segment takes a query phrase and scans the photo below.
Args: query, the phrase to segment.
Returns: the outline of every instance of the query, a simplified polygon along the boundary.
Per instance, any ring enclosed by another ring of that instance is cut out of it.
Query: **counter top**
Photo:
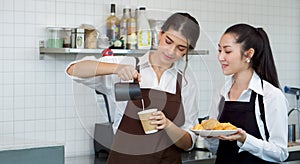
[[[197,149],[197,148],[191,151],[182,153],[182,158],[183,164],[191,164],[195,163],[200,164],[214,164],[216,156],[214,155],[212,155],[212,153],[201,149]],[[69,157],[65,158],[65,164],[75,164],[73,163],[80,164],[105,164],[106,162],[106,158],[102,157],[103,158],[95,158],[94,154],[89,156],[85,156]],[[291,161],[287,161],[282,164],[299,164],[300,162],[300,160],[296,160],[294,159]],[[296,148],[292,148],[293,152],[292,153],[296,152]]]
[[[25,149],[34,148],[52,147],[60,146],[64,146],[64,144],[62,143],[52,142],[44,141],[29,139],[24,139],[13,137],[2,137],[4,136],[0,137],[0,151],[15,150]]]
[[[182,163],[187,164],[197,163],[206,164],[211,164],[215,163],[215,158],[217,157],[210,152],[204,149],[195,148],[191,151],[185,152],[182,153]]]
[[[296,142],[289,143],[288,150],[289,152],[300,151],[300,140],[296,140]]]
[[[187,164],[191,164],[197,162],[198,164],[201,163],[205,164],[206,163],[214,163],[215,157],[212,153],[204,150],[198,149],[193,149],[192,151],[184,152],[182,154],[182,163]],[[105,157],[97,158],[93,155],[89,155],[91,156],[84,156],[70,157],[66,157],[65,160],[65,164],[72,164],[76,163],[81,164],[104,164],[106,163],[106,159]]]
[[[297,160],[300,160],[300,140],[296,140],[296,142],[289,143],[288,149],[289,153],[289,156],[287,160],[289,162],[285,162],[288,164],[300,163],[300,161]]]
[[[214,164],[216,156],[214,155],[210,152],[204,149],[199,148],[195,148],[192,150],[187,152],[183,152],[182,155],[182,163],[185,164],[191,164],[195,163],[200,164]],[[76,163],[81,164],[105,164],[106,162],[106,158],[102,157],[103,158],[95,158],[94,154],[90,156],[85,156],[73,157],[69,157],[65,158],[65,164],[72,164]],[[300,142],[297,140],[296,144],[297,142],[298,144],[291,146],[289,146],[288,149],[290,153],[291,154],[300,152],[300,147]],[[300,163],[300,161],[297,161],[299,160],[294,158],[290,158],[288,159],[293,161],[287,161],[282,164],[296,164]]]

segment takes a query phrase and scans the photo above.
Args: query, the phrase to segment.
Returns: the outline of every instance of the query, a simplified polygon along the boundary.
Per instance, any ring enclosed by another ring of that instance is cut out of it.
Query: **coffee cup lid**
[[[142,114],[149,113],[157,111],[157,109],[155,108],[151,109],[149,109],[138,112],[138,114]]]

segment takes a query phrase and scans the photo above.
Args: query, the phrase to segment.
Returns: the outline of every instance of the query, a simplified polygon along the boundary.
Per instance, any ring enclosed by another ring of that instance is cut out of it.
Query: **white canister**
[[[78,28],[76,32],[76,48],[84,48],[85,42],[85,40],[84,29]]]
[[[85,36],[84,29],[78,28],[77,29],[73,29],[71,35],[72,40],[71,41],[71,48],[76,48],[83,49],[85,46],[84,47],[85,43]]]

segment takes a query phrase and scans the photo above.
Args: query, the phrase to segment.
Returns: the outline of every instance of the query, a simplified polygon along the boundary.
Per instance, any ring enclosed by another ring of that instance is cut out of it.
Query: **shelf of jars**
[[[48,48],[40,47],[39,49],[40,55],[40,59],[43,59],[43,56],[47,54],[47,55],[56,54],[68,54],[72,55],[81,54],[102,54],[105,49],[87,49],[69,48]],[[135,56],[139,56],[145,54],[145,53],[150,50],[143,50],[131,49],[133,50],[127,49],[111,49],[113,53],[113,55],[120,55]],[[189,55],[209,55],[209,50],[193,50],[189,52]],[[149,51],[153,51],[155,50],[151,50]]]

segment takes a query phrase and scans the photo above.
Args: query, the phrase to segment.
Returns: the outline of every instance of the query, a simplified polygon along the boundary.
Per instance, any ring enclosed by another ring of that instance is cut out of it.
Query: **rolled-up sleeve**
[[[67,71],[71,65],[75,64],[79,62],[89,60],[94,61],[98,61],[110,63],[118,63],[120,59],[119,59],[116,57],[109,57],[111,56],[104,57],[97,59],[93,56],[87,56],[79,60],[71,62],[66,68],[65,73],[66,71],[67,76],[77,83],[80,83],[91,88],[103,93],[108,94],[112,93],[113,86],[115,82],[119,80],[120,79],[116,76],[118,75],[110,75],[98,76],[86,78],[82,78],[74,76],[68,74]]]

